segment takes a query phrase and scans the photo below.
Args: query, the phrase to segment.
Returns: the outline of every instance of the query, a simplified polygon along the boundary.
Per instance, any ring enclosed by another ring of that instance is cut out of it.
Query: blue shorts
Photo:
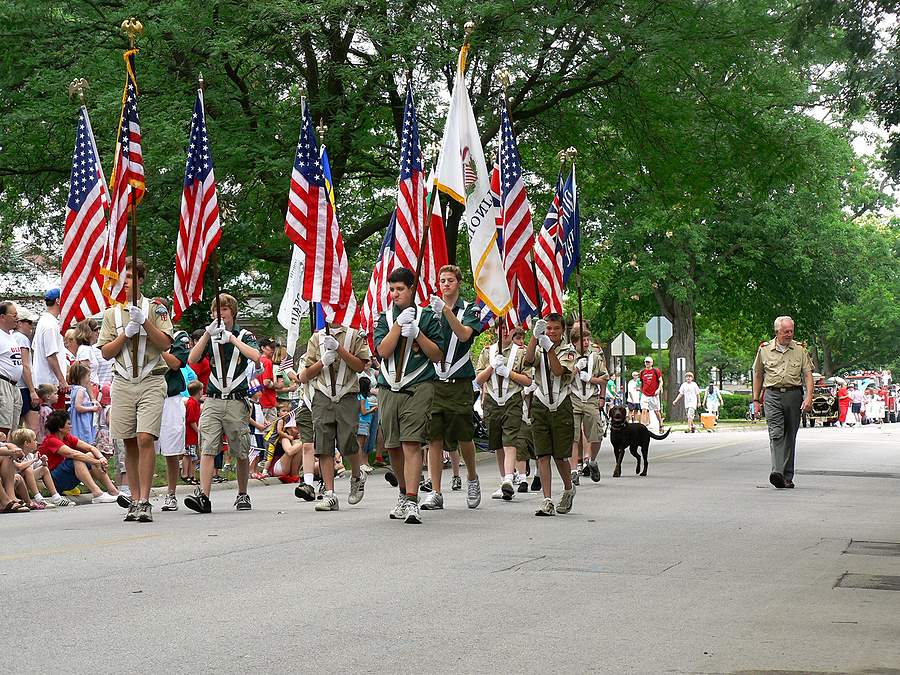
[[[370,432],[370,423],[366,422],[360,422],[358,425],[357,436],[363,436],[368,437]]]
[[[58,492],[63,492],[75,488],[80,482],[75,473],[75,467],[73,458],[65,458],[51,473],[52,478]]]
[[[21,413],[20,416],[23,417],[29,412],[36,412],[40,410],[40,406],[36,407],[32,407],[31,402],[30,391],[26,388],[20,388],[19,390],[21,395],[22,403]]]

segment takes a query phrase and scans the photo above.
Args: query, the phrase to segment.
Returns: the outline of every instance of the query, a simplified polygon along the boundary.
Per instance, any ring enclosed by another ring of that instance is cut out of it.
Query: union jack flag
[[[561,172],[558,177],[555,194],[552,203],[539,234],[535,246],[535,266],[539,290],[542,301],[542,315],[546,316],[550,313],[562,313],[563,261],[561,235],[562,219],[561,194],[563,187],[563,178]]]
[[[210,257],[221,237],[221,227],[213,162],[205,119],[205,112],[202,90],[198,90],[194,106],[184,177],[176,255],[173,320],[177,320],[188,307],[202,297],[203,276]]]

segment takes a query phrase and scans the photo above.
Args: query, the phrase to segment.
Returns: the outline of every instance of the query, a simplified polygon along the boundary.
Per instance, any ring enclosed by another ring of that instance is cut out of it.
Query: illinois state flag
[[[496,214],[490,187],[490,178],[465,81],[466,58],[469,47],[466,43],[460,51],[457,70],[435,178],[439,190],[465,206],[463,218],[468,234],[474,287],[478,296],[496,317],[505,315],[511,307],[511,297],[497,241]]]

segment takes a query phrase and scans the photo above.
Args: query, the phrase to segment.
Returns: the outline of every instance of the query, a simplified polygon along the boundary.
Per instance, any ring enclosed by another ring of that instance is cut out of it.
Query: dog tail
[[[662,435],[657,435],[652,432],[648,430],[649,435],[653,438],[658,440],[662,440],[668,437],[671,431],[671,428],[670,428],[666,430],[666,432]]]

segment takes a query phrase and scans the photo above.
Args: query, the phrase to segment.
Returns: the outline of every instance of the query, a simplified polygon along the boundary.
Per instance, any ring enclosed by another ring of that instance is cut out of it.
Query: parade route
[[[446,493],[446,511],[424,513],[422,526],[405,525],[386,518],[396,494],[377,473],[370,477],[362,504],[346,505],[347,480],[337,481],[341,511],[321,514],[293,497],[293,485],[251,486],[253,511],[238,513],[232,508],[233,491],[213,491],[213,515],[157,512],[153,524],[124,523],[116,505],[94,505],[0,518],[0,586],[6,623],[0,642],[8,650],[4,670],[15,673],[87,670],[125,673],[166,672],[705,672],[894,672],[900,665],[900,631],[897,624],[900,547],[865,542],[900,542],[900,424],[858,429],[802,429],[798,440],[796,489],[777,491],[767,484],[769,454],[765,430],[716,434],[675,434],[651,446],[649,477],[635,478],[633,459],[627,456],[621,479],[609,479],[612,463],[608,440],[603,443],[600,484],[582,478],[572,515],[535,519],[536,495],[517,495],[513,503],[490,500],[497,470],[491,455],[479,462],[485,500],[475,512],[465,508],[464,493]]]

